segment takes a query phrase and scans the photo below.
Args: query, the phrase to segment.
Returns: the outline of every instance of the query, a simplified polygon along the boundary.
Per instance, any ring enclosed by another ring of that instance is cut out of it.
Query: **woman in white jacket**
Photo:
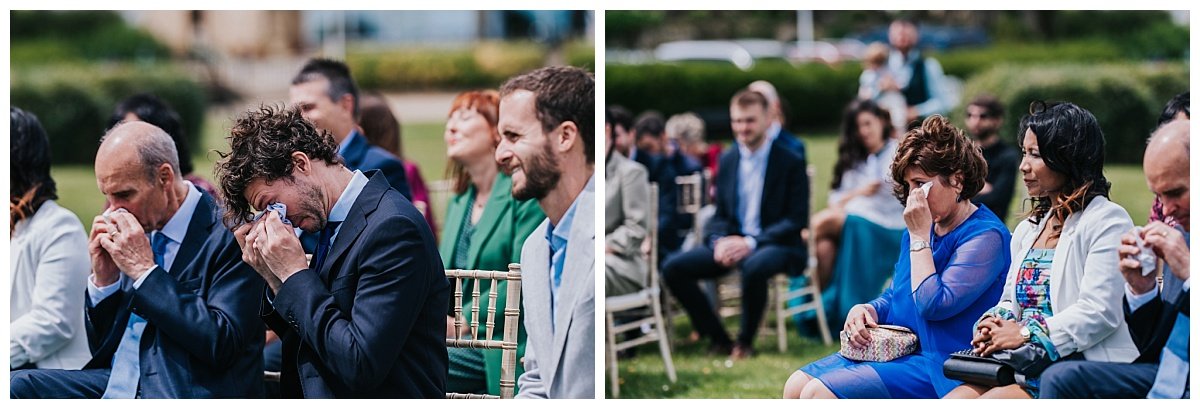
[[[1025,347],[1045,349],[1048,363],[1071,359],[1114,362],[1131,362],[1139,355],[1123,319],[1122,305],[1124,281],[1117,266],[1120,236],[1133,228],[1132,219],[1123,208],[1107,199],[1110,184],[1103,175],[1104,149],[1103,135],[1095,118],[1091,113],[1071,103],[1051,105],[1036,101],[1021,126],[1021,145],[1023,156],[1020,169],[1033,204],[1029,218],[1018,226],[1012,237],[1011,250],[1012,260],[1001,302],[980,318],[972,344],[978,354],[987,356],[999,351]],[[964,383],[946,397],[1029,398],[1038,396],[1038,374],[1028,374],[1024,382],[996,388]]]
[[[10,229],[11,242],[10,277],[12,284],[10,298],[10,368],[81,369],[91,357],[84,325],[84,301],[86,282],[90,269],[86,235],[79,219],[72,213],[56,204],[56,185],[50,174],[49,142],[44,130],[34,115],[11,107],[11,152]]]

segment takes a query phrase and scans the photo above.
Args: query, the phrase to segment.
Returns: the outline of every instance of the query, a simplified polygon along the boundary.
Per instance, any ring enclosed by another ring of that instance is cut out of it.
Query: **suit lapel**
[[[780,206],[771,206],[777,203],[772,200],[777,194],[786,192],[776,192],[771,188],[781,185],[780,178],[786,176],[777,167],[782,165],[782,160],[779,156],[784,154],[783,149],[787,149],[781,144],[786,143],[780,140],[785,135],[782,132],[779,139],[778,137],[768,148],[766,169],[765,176],[762,187],[762,196],[760,202],[760,214],[759,212],[760,225],[764,225],[764,230],[767,222],[765,218],[769,209],[778,209]]]
[[[208,238],[213,226],[218,221],[212,197],[201,190],[201,198],[197,205],[182,242],[173,262],[170,274],[178,279],[182,271],[184,271],[191,265],[193,260],[200,255],[200,249]]]
[[[511,189],[511,182],[505,177],[498,174],[494,181],[489,198],[479,222],[476,226],[472,236],[468,252],[468,263],[473,266],[478,266],[480,257],[485,244],[501,224],[501,216],[509,213],[509,208],[512,204]],[[467,209],[467,213],[473,210]]]
[[[453,259],[458,237],[461,232],[464,212],[470,211],[470,209],[465,209],[467,198],[473,194],[473,187],[469,187],[465,193],[452,198],[447,208],[446,217],[443,221],[443,230],[441,234],[442,245],[439,249],[440,256],[442,257],[443,265],[449,268]]]
[[[326,284],[330,283],[333,278],[330,271],[333,264],[356,240],[366,226],[366,216],[375,210],[383,194],[390,186],[386,180],[379,171],[370,171],[369,181],[363,188],[338,232],[329,252],[318,271]]]
[[[369,148],[367,141],[359,134],[357,130],[353,130],[347,138],[351,138],[343,155],[346,162],[346,167],[352,170],[359,170],[363,161]]]
[[[549,278],[550,257],[548,246],[544,238],[549,225],[548,219],[544,219],[540,225],[531,233],[528,240],[532,240],[532,244],[525,247],[522,256],[522,302],[525,307],[521,314],[527,315],[524,320],[531,348],[536,348],[535,353],[537,357],[543,357],[539,367],[543,371],[553,371],[548,363],[549,357],[554,355],[552,345],[538,342],[531,342],[535,339],[541,340],[552,339],[552,333],[550,307],[551,300]],[[549,376],[541,378],[549,383]],[[538,348],[539,343],[543,348]]]
[[[552,358],[548,367],[552,368],[548,378],[552,380],[565,353],[567,337],[571,324],[571,319],[580,299],[586,297],[588,290],[594,290],[594,240],[595,236],[594,225],[594,194],[585,190],[577,199],[578,204],[571,228],[564,262],[566,266],[577,266],[582,268],[570,273],[564,269],[563,285],[560,289],[554,320],[555,328]]]

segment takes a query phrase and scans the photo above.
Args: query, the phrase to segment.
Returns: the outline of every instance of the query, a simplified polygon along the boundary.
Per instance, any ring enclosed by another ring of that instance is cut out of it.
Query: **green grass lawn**
[[[59,203],[74,212],[81,220],[89,232],[92,218],[101,212],[104,201],[96,185],[94,170],[92,166],[76,165],[72,166],[53,166],[52,174],[58,186]],[[402,123],[403,146],[406,159],[416,161],[427,183],[445,178],[445,151],[442,139],[444,123]],[[229,118],[221,114],[210,113],[199,147],[193,149],[194,154],[193,159],[195,172],[215,184],[216,180],[212,177],[214,164],[220,158],[213,150],[228,151],[228,144],[225,138],[232,123]],[[434,213],[440,226],[446,204],[444,200],[434,200]]]

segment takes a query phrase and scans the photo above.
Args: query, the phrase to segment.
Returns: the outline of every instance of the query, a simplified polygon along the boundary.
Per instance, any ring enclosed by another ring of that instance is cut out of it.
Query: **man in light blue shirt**
[[[518,200],[536,199],[548,218],[525,241],[521,254],[522,296],[528,340],[524,360],[525,371],[518,380],[519,398],[595,398],[595,262],[594,137],[595,85],[592,74],[574,67],[546,67],[510,79],[502,86],[498,127],[502,139],[496,151],[496,159],[505,173],[512,175],[514,198]]]
[[[767,98],[758,92],[746,89],[734,96],[730,105],[731,121],[737,144],[722,156],[715,182],[717,190],[716,212],[705,225],[705,245],[668,257],[663,270],[664,281],[683,306],[700,335],[710,340],[710,353],[740,359],[753,355],[753,343],[766,306],[768,280],[776,274],[797,274],[803,270],[807,250],[799,232],[808,224],[809,185],[804,159],[781,139],[771,136],[768,131],[770,124]],[[735,340],[730,338],[710,302],[698,287],[698,280],[716,278],[740,270],[743,305],[740,331]]]
[[[884,81],[882,88],[901,92],[908,106],[907,118],[910,124],[915,120],[937,114],[945,116],[953,104],[944,85],[946,81],[942,67],[936,59],[923,56],[918,47],[919,33],[916,24],[912,21],[900,19],[893,22],[889,28],[889,41],[893,49],[889,52],[888,68],[896,77]]]

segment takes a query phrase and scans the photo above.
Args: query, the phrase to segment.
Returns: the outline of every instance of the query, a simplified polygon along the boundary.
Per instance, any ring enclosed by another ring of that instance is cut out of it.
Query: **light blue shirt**
[[[165,246],[162,269],[169,271],[185,237],[190,223],[201,197],[200,191],[190,182],[185,181],[188,188],[188,193],[180,207],[161,229],[147,234],[147,238],[153,242],[153,233],[165,235],[169,240]],[[120,287],[121,282],[128,278],[122,273],[120,279],[112,284],[102,287],[95,286],[94,275],[88,281],[88,293],[93,305],[97,305],[103,300],[115,293]],[[136,290],[155,269],[159,265],[155,265],[132,284]]]
[[[551,317],[554,317],[557,306],[559,289],[561,288],[562,276],[566,262],[565,258],[572,224],[580,199],[584,195],[579,194],[573,202],[557,225],[550,223],[548,226],[546,239],[549,245],[551,256]],[[593,186],[594,174],[585,186],[585,190],[589,190],[587,186]]]
[[[327,218],[327,222],[344,222],[348,216],[349,212],[369,180],[360,170],[354,170],[352,178],[332,208]],[[330,243],[334,242],[342,226],[338,224],[330,238]]]
[[[741,231],[752,249],[756,247],[756,240],[752,238],[761,233],[761,206],[770,149],[775,137],[770,135],[756,151],[752,152],[742,143],[736,143],[739,151],[738,174],[738,190],[739,198],[736,209],[741,225]]]

